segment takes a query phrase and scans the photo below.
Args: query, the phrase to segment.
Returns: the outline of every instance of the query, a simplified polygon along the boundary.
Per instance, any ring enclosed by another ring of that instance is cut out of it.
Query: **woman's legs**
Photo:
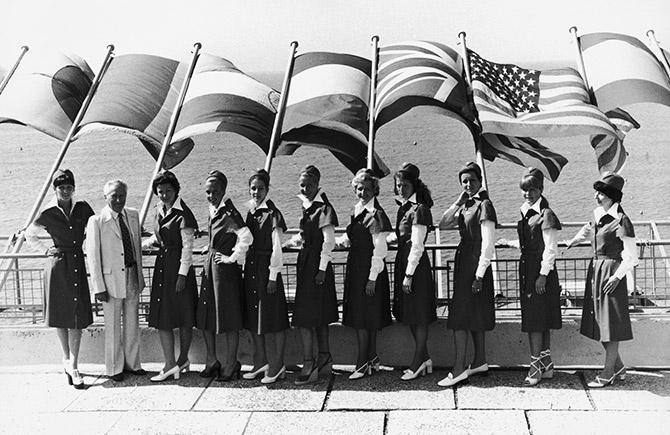
[[[320,326],[316,328],[316,334],[318,349],[319,356],[317,362],[318,366],[321,367],[326,364],[330,361],[332,361],[332,357],[330,353],[329,346],[329,329],[327,325],[325,326]]]
[[[378,330],[374,329],[370,329],[368,332],[368,340],[367,361],[371,360],[377,356],[377,334]]]
[[[223,334],[225,335],[227,346],[225,366],[222,372],[224,376],[228,376],[232,374],[236,367],[237,363],[237,353],[239,342],[239,331],[228,331]]]
[[[600,377],[605,379],[609,379],[613,376],[617,369],[623,366],[620,357],[618,350],[619,342],[615,341],[611,341],[602,343],[606,351],[606,355],[605,364],[603,370],[600,375]]]
[[[82,334],[82,330],[80,329],[56,328],[56,333],[62,349],[63,359],[69,361],[69,364],[72,369],[78,369],[78,358]]]
[[[306,376],[310,374],[314,365],[313,334],[312,328],[304,327],[299,327],[301,339],[303,350],[303,364],[301,374]]]
[[[172,369],[176,364],[174,353],[174,334],[172,329],[166,330],[161,329],[159,332],[159,336],[164,356],[165,363],[163,369],[165,371]]]
[[[180,347],[180,351],[179,356],[177,360],[177,364],[181,366],[188,361],[188,355],[190,347],[192,341],[193,329],[192,327],[179,327]]]
[[[56,328],[56,333],[61,346],[64,361],[70,360],[69,334],[69,330],[66,328]]]
[[[454,340],[455,350],[454,365],[452,369],[452,373],[454,377],[458,376],[466,370],[466,365],[465,360],[467,352],[468,338],[468,331],[464,330],[454,330]]]
[[[471,335],[473,340],[474,346],[474,358],[472,364],[472,368],[480,367],[482,365],[486,363],[485,338],[485,331],[471,331]]]
[[[276,375],[284,365],[284,351],[286,336],[286,330],[274,333],[267,333],[269,339],[265,340],[266,344],[269,342],[268,348],[270,350],[267,354],[270,366],[266,375],[271,377]]]
[[[206,366],[210,367],[218,361],[216,353],[216,337],[214,331],[203,330],[203,337],[205,342],[206,348]]]
[[[252,334],[254,345],[254,350],[253,359],[254,365],[251,371],[256,371],[268,363],[268,358],[266,354],[266,344],[265,335],[261,334]]]
[[[368,361],[369,351],[369,346],[370,334],[367,329],[357,329],[358,354],[356,364],[356,369],[360,368]]]
[[[544,340],[543,341],[544,332],[529,332],[528,334],[531,357],[531,361],[525,383],[531,383],[527,385],[535,385],[542,377],[542,370],[541,355],[542,355]]]
[[[410,328],[415,341],[415,350],[413,359],[410,366],[410,370],[414,371],[418,370],[419,366],[428,359],[427,343],[428,333],[428,325],[411,325]]]

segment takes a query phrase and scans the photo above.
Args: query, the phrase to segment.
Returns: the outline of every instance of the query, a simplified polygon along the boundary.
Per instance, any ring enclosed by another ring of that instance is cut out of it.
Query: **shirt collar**
[[[163,208],[163,203],[159,203],[159,209],[162,216],[163,216],[167,215],[172,209],[183,211],[183,204],[181,198],[177,197],[170,208],[163,214],[164,206]]]
[[[59,210],[66,216],[65,211],[58,205],[58,201],[56,197],[54,195],[48,204],[46,208],[55,208]],[[72,205],[73,209],[76,202],[73,197],[72,199],[71,197]]]
[[[249,209],[251,213],[253,213],[258,210],[263,209],[269,209],[268,204],[267,206],[268,199],[267,195],[262,203],[257,206],[256,206],[254,201],[253,199],[249,200],[247,204]]]
[[[478,191],[471,199],[477,200],[481,200],[482,199],[482,195],[481,195],[485,190],[482,186]]]
[[[370,200],[365,204],[362,204],[361,201],[357,202],[354,207],[354,216],[358,216],[366,210],[371,214],[375,212],[375,200],[374,198]]]
[[[118,213],[114,211],[111,207],[107,206],[111,216],[114,220],[118,220],[118,218],[119,214],[123,214],[125,219],[127,220],[127,216],[125,212],[125,206],[121,213]]]
[[[413,193],[408,199],[404,199],[400,194],[396,198],[396,202],[401,205],[405,205],[408,202],[415,204],[417,203],[416,194],[417,193]]]
[[[596,220],[596,221],[600,221],[605,215],[609,215],[616,219],[617,218],[618,218],[619,203],[618,202],[614,203],[613,203],[611,207],[606,211],[602,206],[597,207],[594,211],[594,216]]]
[[[541,214],[541,203],[542,197],[540,197],[537,201],[530,205],[526,202],[523,203],[520,208],[521,212],[525,217],[531,209],[534,210],[537,214]]]
[[[308,209],[315,202],[319,202],[323,203],[325,202],[322,195],[323,195],[323,192],[320,188],[319,190],[312,201],[311,201],[305,196],[301,194],[297,195],[297,197],[302,201],[302,205],[304,209]]]
[[[218,211],[220,209],[226,206],[226,203],[229,199],[230,198],[226,195],[225,194],[218,206],[216,207],[210,204],[209,206],[210,216],[213,217]]]

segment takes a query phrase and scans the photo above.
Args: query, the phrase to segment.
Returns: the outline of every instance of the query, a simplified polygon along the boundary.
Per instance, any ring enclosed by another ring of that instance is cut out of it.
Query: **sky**
[[[41,50],[56,50],[81,55],[96,72],[110,42],[116,46],[115,54],[144,53],[186,60],[195,42],[202,42],[204,51],[229,59],[247,73],[284,71],[289,55],[289,43],[294,40],[299,42],[298,52],[319,51],[343,52],[371,57],[371,35],[379,35],[381,45],[415,39],[441,42],[456,48],[460,30],[466,32],[468,46],[490,60],[502,63],[518,63],[527,67],[538,67],[549,62],[567,66],[574,65],[575,51],[568,29],[576,25],[580,34],[605,31],[629,34],[647,42],[645,31],[653,28],[660,43],[670,48],[670,0],[533,0],[481,0],[466,2],[426,0],[171,0],[2,0],[0,11],[0,65],[6,69],[13,64],[21,45],[28,45],[35,56]]]

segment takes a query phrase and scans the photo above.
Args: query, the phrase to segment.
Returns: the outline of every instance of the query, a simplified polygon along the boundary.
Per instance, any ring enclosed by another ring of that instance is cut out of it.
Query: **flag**
[[[279,99],[279,93],[266,85],[246,75],[226,59],[204,53],[199,56],[184,100],[172,142],[171,151],[178,154],[183,159],[186,155],[179,150],[184,141],[188,144],[193,136],[210,132],[234,132],[254,142],[267,154],[271,133]],[[174,164],[178,163],[175,156],[170,161]]]
[[[60,140],[65,139],[86,97],[94,79],[94,74],[84,59],[72,54],[50,53],[32,53],[26,56],[0,96],[0,122],[10,122],[25,125]]]
[[[524,167],[534,167],[540,169],[546,177],[555,182],[558,178],[563,167],[567,164],[568,160],[563,156],[550,150],[531,138],[513,137],[488,133],[481,136],[480,149],[484,158],[490,161],[494,161],[496,157],[504,159]]]
[[[522,68],[512,64],[498,64],[485,60],[469,49],[469,62],[472,79],[473,98],[484,133],[492,133],[518,137],[554,137],[596,133],[616,135],[615,129],[604,114],[596,107],[589,103],[589,96],[583,81],[578,72],[570,68],[555,69],[542,71]]]
[[[580,36],[579,41],[588,81],[593,90],[598,107],[605,111],[631,104],[645,102],[662,104],[670,106],[670,78],[664,70],[662,65],[653,53],[638,39],[630,36],[613,33],[593,33]]]
[[[131,134],[139,138],[145,147],[156,160],[159,155],[179,93],[187,71],[187,65],[178,61],[152,55],[130,54],[118,56],[113,59],[104,75],[84,117],[77,135],[98,131],[111,130]],[[182,142],[179,150],[168,149],[167,157],[163,167],[174,167],[173,157],[181,161],[192,147],[192,143],[187,146]]]
[[[627,153],[623,145],[623,137],[619,138],[608,135],[593,135],[591,138],[591,144],[595,151],[598,167],[600,173],[611,172],[619,172],[625,163],[627,157]],[[638,129],[640,126],[634,118],[627,112],[622,109],[618,108],[605,113],[611,121],[623,135],[633,129]]]
[[[328,149],[350,170],[355,173],[358,169],[366,167],[368,124],[368,105],[370,89],[371,61],[360,57],[346,54],[319,52],[310,52],[296,57],[294,65],[282,128],[281,142],[276,155],[290,155],[303,144]],[[381,176],[388,174],[388,169],[375,153],[373,169]]]
[[[375,129],[418,106],[437,106],[445,109],[445,114],[461,121],[473,131],[475,124],[474,110],[469,100],[467,85],[463,77],[463,65],[461,56],[454,50],[443,44],[425,41],[412,41],[381,47],[379,51],[379,67],[376,88]]]

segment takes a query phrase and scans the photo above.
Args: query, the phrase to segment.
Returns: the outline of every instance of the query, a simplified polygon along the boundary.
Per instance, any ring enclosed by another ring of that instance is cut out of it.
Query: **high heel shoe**
[[[432,374],[433,372],[433,362],[431,358],[428,358],[428,359],[424,361],[424,363],[426,366],[426,373],[428,374]],[[406,373],[412,371],[409,369],[407,369],[403,372]]]
[[[85,389],[86,385],[85,385],[82,377],[78,370],[79,369],[73,369],[71,374],[72,380],[72,385],[73,385],[75,389],[82,390],[80,389]]]
[[[181,368],[179,365],[176,365],[167,371],[161,370],[157,375],[150,378],[151,382],[161,382],[165,380],[171,376],[173,376],[175,380],[178,380],[180,376]]]
[[[602,378],[598,375],[595,379],[586,385],[590,388],[602,388],[613,384],[615,379],[617,376],[616,372],[613,376],[608,379],[604,378]]]
[[[319,352],[319,356],[323,355],[327,355],[327,357],[323,362],[319,364],[317,359],[317,362],[319,375],[330,375],[332,372],[332,367],[333,361],[332,354],[329,352]]]
[[[427,361],[425,361],[415,370],[417,371],[413,371],[410,369],[405,370],[404,374],[401,376],[401,380],[405,381],[412,380],[418,377],[419,376],[425,376],[427,369]]]
[[[269,364],[266,363],[265,365],[254,371],[249,372],[242,374],[242,378],[246,380],[252,380],[259,376],[260,375],[266,375],[268,370],[269,370]]]
[[[541,357],[535,357],[531,355],[531,361],[528,373],[526,377],[523,382],[523,386],[535,386],[541,381],[542,377],[542,368]]]
[[[69,359],[64,359],[62,360],[63,366],[63,370],[66,375],[68,381],[68,385],[73,385],[73,381],[72,376],[70,373],[71,368]]]
[[[376,372],[380,371],[380,358],[376,355],[368,361],[368,365],[370,369],[370,372]]]
[[[627,371],[625,366],[622,366],[622,368],[618,370],[615,374],[616,379],[622,381],[626,379]]]
[[[367,373],[367,375],[371,375],[372,373],[372,369],[368,362],[367,362],[358,368],[348,377],[348,379],[353,380],[359,379],[364,377]]]
[[[318,379],[319,371],[319,367],[315,363],[313,359],[309,359],[303,361],[303,368],[305,364],[311,362],[312,364],[312,368],[308,374],[302,374],[298,375],[298,377],[294,382],[295,385],[302,385],[316,382]]]
[[[241,363],[237,360],[232,371],[229,375],[225,375],[222,371],[219,376],[216,379],[217,381],[222,382],[228,382],[233,380],[234,379],[240,379],[240,377]]]
[[[286,368],[287,367],[283,366],[282,367],[275,376],[268,376],[269,370],[265,370],[265,376],[261,379],[261,383],[264,384],[270,384],[274,383],[279,379],[285,379],[286,373]]]
[[[487,375],[488,373],[489,367],[487,363],[484,363],[477,367],[473,368],[470,367],[472,366],[468,366],[467,370],[468,374],[468,377],[478,374],[483,375]]]
[[[549,349],[543,351],[541,351],[540,354],[542,370],[542,379],[549,379],[553,378],[554,372],[554,364],[551,358],[551,354]],[[547,364],[543,361],[547,358],[549,359],[549,363]]]
[[[450,372],[447,377],[444,378],[437,383],[438,386],[444,387],[448,387],[456,385],[462,382],[467,382],[469,377],[467,368],[458,376],[454,377],[452,373]]]
[[[220,371],[221,367],[221,363],[217,360],[215,363],[208,367],[205,367],[205,369],[199,373],[199,376],[203,378],[210,378],[219,376]]]
[[[180,373],[185,373],[189,372],[190,368],[190,361],[187,359],[184,363],[179,366],[180,370]]]

